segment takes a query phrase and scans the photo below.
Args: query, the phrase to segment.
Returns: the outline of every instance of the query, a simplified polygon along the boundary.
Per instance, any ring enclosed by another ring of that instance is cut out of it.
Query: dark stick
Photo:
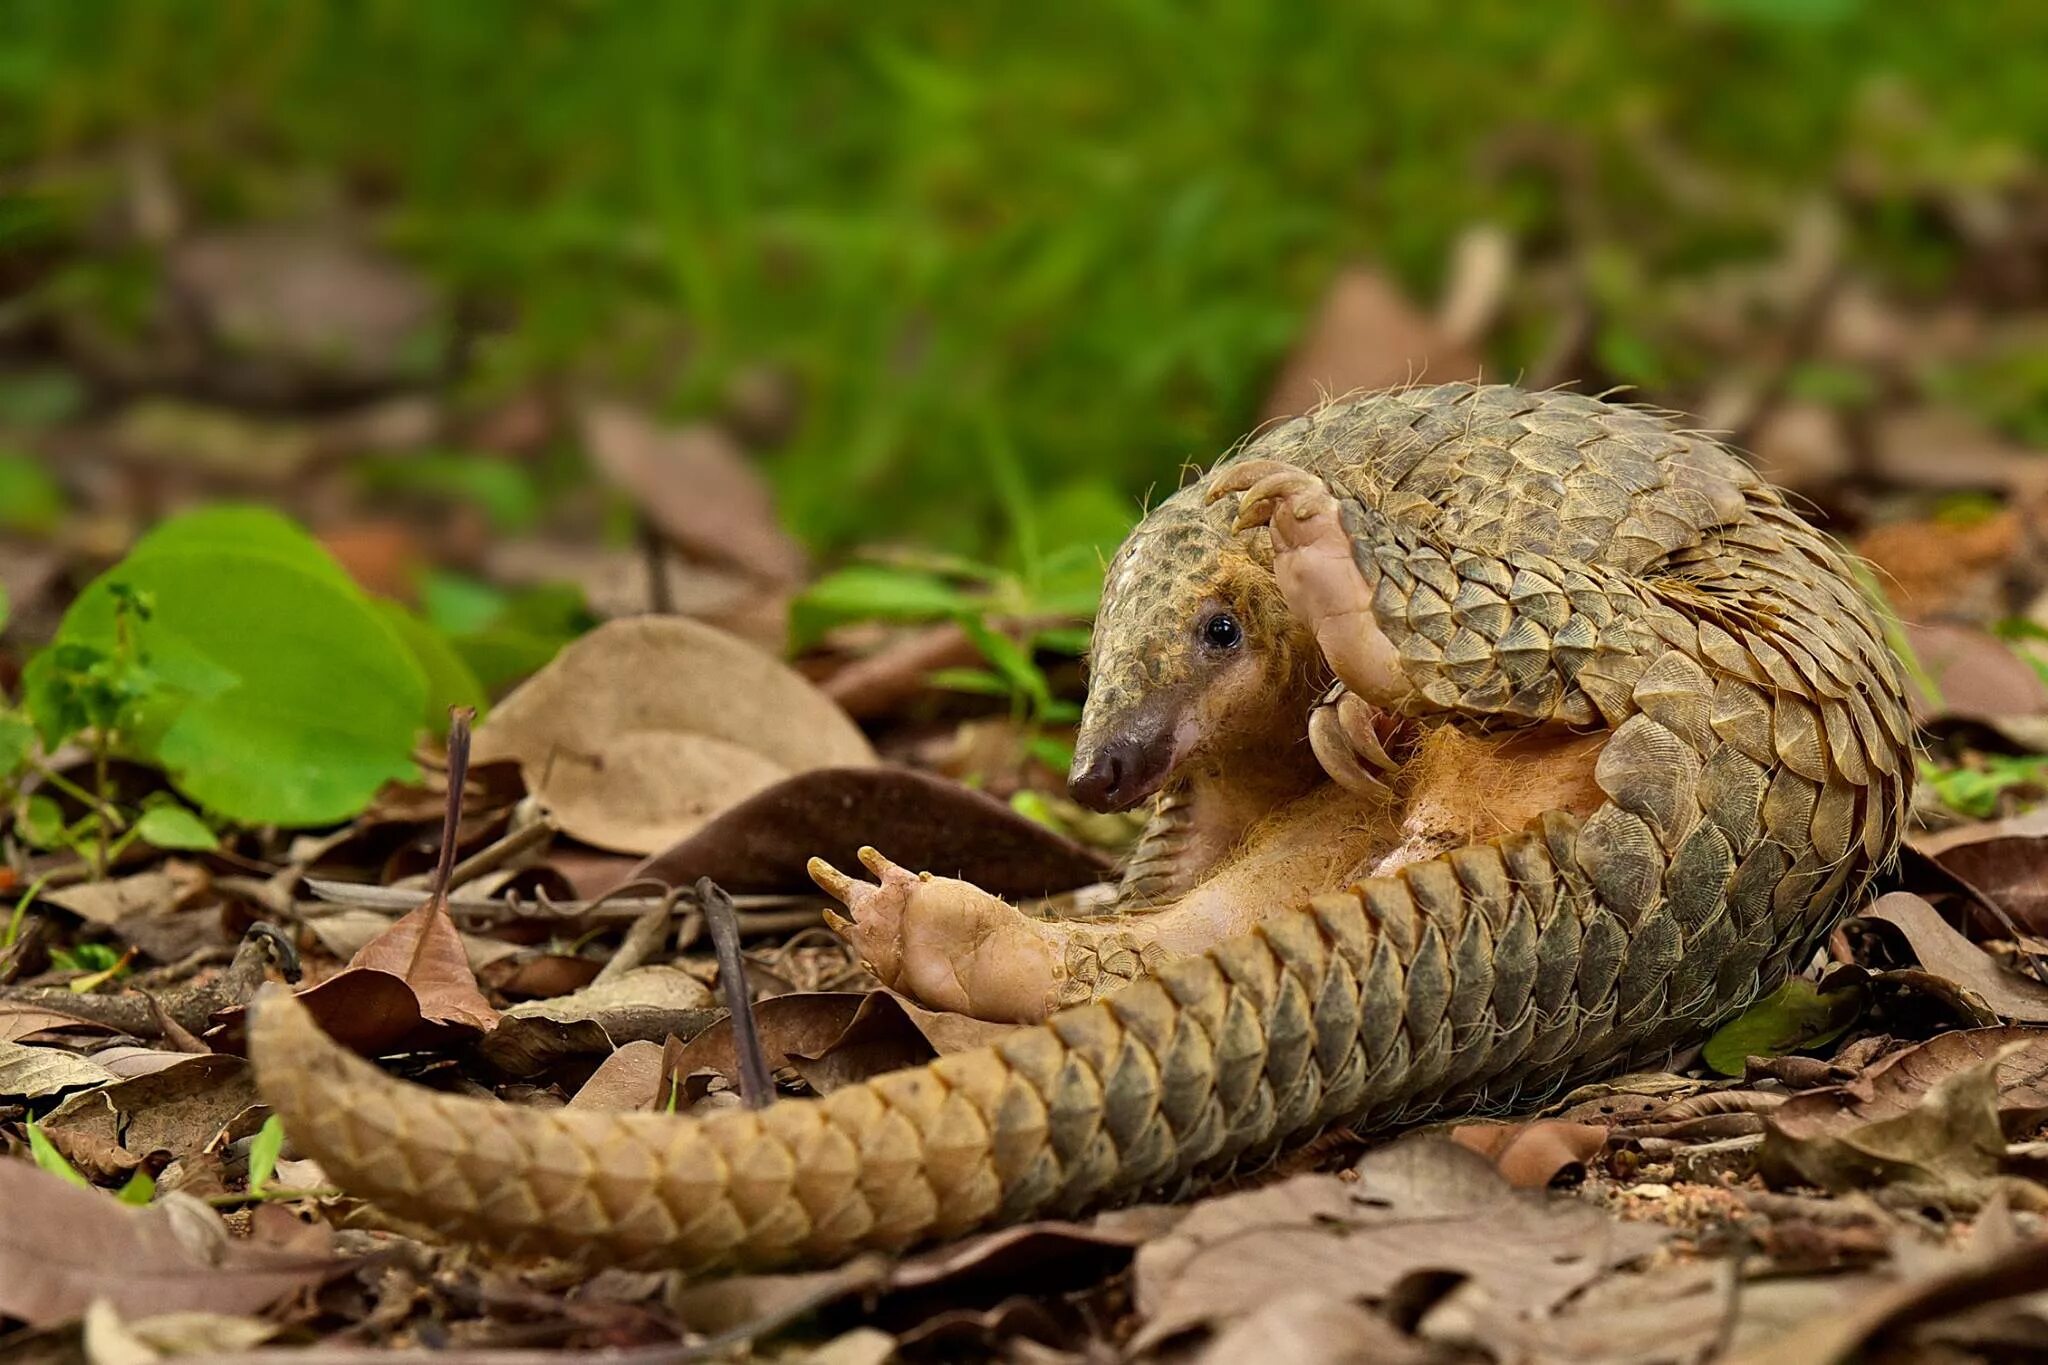
[[[731,896],[706,877],[698,879],[695,890],[718,960],[720,984],[730,1016],[742,1098],[748,1108],[764,1108],[774,1097],[772,1080],[751,1008],[743,961],[741,957],[737,914]]]
[[[448,791],[441,845],[430,893],[432,899],[446,903],[455,864],[458,835],[470,752],[471,728],[476,712],[472,707],[452,707],[446,769]]]

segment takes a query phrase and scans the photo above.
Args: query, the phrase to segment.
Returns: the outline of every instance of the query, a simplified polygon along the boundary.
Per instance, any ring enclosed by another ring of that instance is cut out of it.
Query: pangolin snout
[[[1076,801],[1093,811],[1104,812],[1126,811],[1157,792],[1168,776],[1178,755],[1171,730],[1153,736],[1115,736],[1092,751],[1078,754],[1069,777],[1069,791]]]

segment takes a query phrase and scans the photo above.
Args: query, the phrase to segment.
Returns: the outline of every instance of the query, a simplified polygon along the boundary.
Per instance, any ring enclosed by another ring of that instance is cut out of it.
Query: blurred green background
[[[1598,326],[1572,379],[1688,397],[1718,362],[1711,349],[1660,334],[1661,281],[1771,254],[1802,196],[1854,192],[1849,255],[1906,291],[1942,290],[1957,266],[1952,234],[1929,229],[1928,191],[2008,180],[2048,133],[2038,67],[2020,55],[2048,50],[2048,9],[1806,0],[1534,5],[1163,3],[897,5],[674,3],[417,4],[409,0],[7,0],[0,5],[1,341],[25,350],[37,318],[87,311],[102,331],[141,325],[153,253],[111,220],[140,144],[166,169],[186,223],[347,220],[440,287],[457,340],[437,383],[478,406],[563,378],[630,389],[668,416],[716,415],[765,372],[800,396],[793,423],[761,449],[783,518],[809,545],[829,552],[880,538],[983,553],[1015,539],[1113,541],[1147,489],[1238,438],[1335,270],[1373,259],[1418,298],[1434,297],[1454,234],[1475,221],[1500,226],[1529,254],[1567,255]],[[1526,374],[1552,338],[1554,301],[1520,299],[1485,344],[1491,373]]]

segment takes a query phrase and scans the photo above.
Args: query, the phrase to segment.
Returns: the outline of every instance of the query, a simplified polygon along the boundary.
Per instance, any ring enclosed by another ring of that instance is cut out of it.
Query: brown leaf
[[[1938,702],[1925,696],[1909,677],[1915,722],[1928,725],[1945,718],[1993,724],[2037,717],[2048,710],[2048,685],[2003,642],[1986,632],[1949,624],[1906,624],[1906,635],[1920,664],[1940,692]]]
[[[478,988],[465,946],[441,897],[433,896],[362,946],[344,970],[369,970],[387,973],[404,981],[417,997],[420,1017],[427,1022],[473,1028],[487,1032],[496,1026],[499,1016]]]
[[[2018,517],[2006,509],[1982,520],[1958,523],[1937,518],[1886,523],[1872,528],[1855,540],[1855,551],[1869,562],[1892,608],[1906,621],[1985,620],[2004,616],[2007,573],[2021,542]]]
[[[1924,898],[1904,891],[1886,894],[1860,914],[1865,918],[1878,920],[1893,926],[1904,936],[1918,961],[1931,973],[1957,983],[1981,996],[1997,1015],[2016,1022],[2048,1023],[2048,986],[2003,968],[1995,959],[1946,922],[1936,908]]]
[[[1020,815],[1004,803],[952,781],[908,768],[824,768],[788,778],[730,807],[682,841],[647,859],[630,874],[682,887],[703,876],[736,893],[784,893],[816,890],[805,868],[813,855],[837,866],[854,866],[862,845],[884,847],[903,864],[966,880],[998,896],[1040,896],[1097,882],[1109,875],[1110,863],[1099,854]]]
[[[403,979],[378,969],[346,969],[298,993],[299,1000],[312,1012],[324,1031],[345,1047],[366,1056],[433,1046],[466,1036],[470,1030],[429,1024],[421,1017],[419,997]],[[203,1036],[211,1043],[240,1046],[246,1022],[246,1006],[236,1006],[216,1013],[216,1025]]]
[[[1308,412],[1327,396],[1398,385],[1475,379],[1480,370],[1479,359],[1413,306],[1398,285],[1374,266],[1360,265],[1347,268],[1332,282],[1316,316],[1273,384],[1261,415],[1264,421]]]
[[[312,395],[371,390],[394,383],[416,368],[422,341],[430,338],[437,324],[438,304],[425,283],[407,268],[341,235],[326,230],[263,226],[210,231],[181,240],[166,256],[165,276],[202,334],[216,345],[205,378],[238,396],[284,401]]]
[[[2038,479],[2044,470],[2039,452],[2005,439],[1963,411],[1942,407],[1920,407],[1885,413],[1874,423],[1874,472],[1888,481],[1917,489],[2021,491]]]
[[[134,916],[167,914],[207,891],[211,878],[202,866],[173,859],[155,870],[44,892],[38,899],[63,908],[96,925],[110,926]]]
[[[1519,1123],[1464,1124],[1450,1129],[1448,1139],[1488,1159],[1512,1188],[1528,1190],[1546,1189],[1564,1172],[1575,1169],[1582,1173],[1584,1166],[1605,1148],[1610,1130],[1606,1127],[1551,1119]]]
[[[173,1193],[140,1210],[123,1206],[101,1191],[75,1186],[21,1161],[0,1161],[0,1261],[0,1313],[43,1327],[76,1319],[95,1300],[104,1300],[126,1317],[185,1310],[239,1313],[261,1311],[289,1293],[319,1284],[348,1265],[330,1258],[267,1251],[233,1240],[218,1216],[201,1203]]]
[[[680,618],[642,617],[612,622],[579,639],[502,702],[475,735],[475,759],[517,758],[530,790],[547,804],[566,833],[602,848],[649,854],[690,835],[715,815],[798,771],[816,767],[872,765],[875,754],[850,719],[808,682],[769,655],[704,624]]]
[[[1303,1287],[1282,1293],[1223,1330],[1195,1359],[1196,1365],[1233,1365],[1254,1359],[1262,1365],[1426,1365],[1441,1358],[1429,1346],[1406,1335],[1383,1316],[1321,1289]]]
[[[82,1030],[101,1033],[110,1032],[107,1026],[36,1003],[0,1000],[0,1043],[11,1043],[36,1038],[47,1032]]]
[[[1416,1137],[1368,1153],[1359,1164],[1356,1184],[1328,1175],[1303,1175],[1262,1189],[1210,1199],[1191,1210],[1174,1231],[1139,1250],[1135,1284],[1137,1307],[1147,1321],[1129,1347],[1134,1355],[1198,1326],[1220,1327],[1257,1311],[1274,1298],[1308,1284],[1347,1302],[1382,1298],[1409,1276],[1432,1271],[1474,1281],[1505,1312],[1517,1317],[1544,1314],[1608,1270],[1655,1248],[1667,1235],[1662,1229],[1625,1221],[1573,1199],[1513,1191],[1484,1157],[1439,1138]]]
[[[245,1059],[220,1055],[184,1055],[171,1066],[70,1098],[49,1115],[42,1124],[61,1148],[72,1135],[91,1143],[122,1148],[140,1159],[161,1151],[185,1159],[222,1141],[233,1141],[256,1131],[265,1116]]]
[[[1804,1092],[1788,1100],[1768,1117],[1758,1166],[1773,1183],[1808,1183],[1835,1190],[1902,1181],[1960,1190],[1996,1174],[2004,1156],[2006,1133],[2024,1131],[2048,1114],[2048,1031],[2007,1026],[1946,1033],[1882,1060],[1850,1084]]]
[[[2022,929],[2035,934],[2048,933],[2048,805],[2010,819],[1969,824],[1936,833],[1918,835],[1911,840],[1913,847],[2001,907]]]
[[[770,582],[797,583],[807,575],[804,554],[779,523],[766,482],[727,433],[705,422],[681,427],[659,427],[641,413],[615,403],[591,403],[582,411],[582,434],[598,471],[634,499],[652,523],[681,548],[699,558],[735,566]]]
[[[636,616],[660,609],[692,617],[732,634],[763,650],[779,653],[786,643],[789,588],[763,582],[730,568],[689,562],[669,550],[658,557],[665,594],[657,591],[649,555],[643,550],[555,540],[523,539],[493,543],[484,554],[484,572],[492,582],[512,586],[552,586],[567,583],[578,587],[591,611],[603,619]]]
[[[485,1058],[509,1076],[535,1076],[566,1056],[609,1054],[628,1041],[659,1040],[671,1033],[690,1038],[707,1026],[715,1012],[710,989],[677,966],[659,965],[638,968],[564,996],[525,1002],[508,1009],[480,1047]]]
[[[43,1099],[73,1091],[108,1084],[115,1077],[100,1065],[61,1049],[8,1042],[0,1044],[0,1098]]]
[[[662,1081],[664,1045],[650,1040],[635,1040],[620,1047],[605,1060],[568,1102],[569,1107],[617,1111],[653,1110]]]

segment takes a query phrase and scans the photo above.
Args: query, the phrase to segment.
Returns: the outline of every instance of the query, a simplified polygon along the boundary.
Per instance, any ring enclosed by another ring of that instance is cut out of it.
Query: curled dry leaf
[[[653,525],[685,551],[698,558],[736,567],[769,582],[795,583],[806,575],[805,556],[778,521],[767,484],[734,440],[718,427],[704,423],[662,428],[642,414],[618,403],[587,404],[581,415],[582,436],[597,468],[616,486],[633,498]]]
[[[125,1317],[193,1310],[232,1313],[257,1312],[294,1291],[321,1283],[347,1266],[327,1256],[265,1250],[232,1238],[216,1213],[198,1201],[174,1193],[143,1209],[130,1208],[93,1189],[77,1187],[21,1161],[0,1161],[0,1260],[0,1313],[41,1327],[76,1320],[94,1300],[104,1300]]]
[[[856,866],[862,845],[885,847],[902,863],[956,877],[1000,896],[1040,896],[1091,884],[1107,877],[1111,866],[1103,856],[1021,815],[1002,802],[950,780],[904,767],[821,768],[786,779],[727,809],[679,843],[644,861],[631,875],[682,887],[706,876],[734,893],[812,893],[816,888],[805,868],[810,857],[821,857],[836,866]]]
[[[0,1043],[12,1043],[39,1038],[48,1033],[78,1031],[109,1032],[108,1026],[39,1003],[0,1000]]]
[[[1925,970],[1975,992],[2000,1018],[2024,1023],[2048,1023],[2048,986],[2008,970],[1944,920],[1939,911],[1924,898],[1904,891],[1886,894],[1862,913],[1863,918],[1879,920],[1900,931]]]
[[[1447,1138],[1489,1160],[1512,1188],[1527,1190],[1545,1189],[1567,1171],[1582,1169],[1606,1147],[1610,1129],[1602,1126],[1553,1120],[1538,1120],[1524,1123],[1464,1124],[1448,1130]]]
[[[565,833],[615,852],[651,853],[689,836],[720,812],[797,772],[816,767],[872,766],[875,754],[852,721],[815,687],[771,656],[712,627],[682,618],[642,617],[610,622],[578,640],[504,700],[475,735],[476,759],[516,758],[531,790],[548,805]]]
[[[159,868],[122,877],[86,883],[43,893],[38,899],[60,907],[96,925],[111,926],[134,917],[166,915],[205,892],[211,880],[203,866],[172,859]]]

